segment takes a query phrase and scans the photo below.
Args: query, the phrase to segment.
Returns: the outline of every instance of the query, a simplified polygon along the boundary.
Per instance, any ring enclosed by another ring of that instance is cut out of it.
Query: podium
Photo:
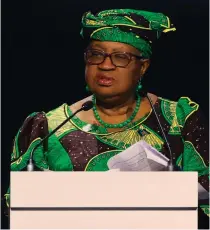
[[[95,172],[59,172],[47,171],[45,172],[11,172],[11,192],[10,225],[10,229],[197,229],[198,184],[198,177],[197,172]]]

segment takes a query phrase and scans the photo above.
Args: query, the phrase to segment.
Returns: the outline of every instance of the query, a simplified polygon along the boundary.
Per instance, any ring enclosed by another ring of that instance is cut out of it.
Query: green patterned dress
[[[107,162],[109,158],[119,153],[135,143],[141,140],[145,141],[169,158],[170,157],[155,116],[154,112],[151,110],[149,114],[134,123],[124,131],[109,133],[103,127],[96,125],[88,124],[81,120],[76,116],[67,123],[45,142],[43,146],[37,149],[34,154],[34,158],[37,170],[49,169],[55,171],[108,171]],[[199,182],[205,189],[209,190],[209,167],[208,124],[206,124],[197,104],[186,97],[182,97],[176,102],[159,97],[154,106],[171,147],[173,156],[173,162],[177,170],[192,171],[197,171],[199,175]],[[33,113],[26,118],[22,126],[15,137],[13,151],[11,157],[11,171],[16,171],[25,170],[30,153],[34,146],[46,135],[57,126],[65,119],[73,113],[67,104],[64,104],[59,107],[47,113],[41,112]],[[209,215],[209,210],[208,201],[204,200],[199,205],[206,215]],[[9,189],[5,196],[7,204],[9,204]]]

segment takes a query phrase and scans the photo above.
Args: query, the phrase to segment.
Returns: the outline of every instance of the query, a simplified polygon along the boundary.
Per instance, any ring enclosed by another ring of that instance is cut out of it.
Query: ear
[[[140,77],[144,77],[143,76],[149,67],[150,65],[150,59],[143,59],[139,62],[141,62],[140,75]]]

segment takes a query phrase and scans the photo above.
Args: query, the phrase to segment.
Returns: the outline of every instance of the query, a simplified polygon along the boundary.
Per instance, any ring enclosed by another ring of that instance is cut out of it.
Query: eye
[[[89,50],[88,52],[88,56],[96,56],[94,57],[99,56],[103,56],[103,53],[101,51],[95,50]]]
[[[129,59],[129,56],[123,53],[116,53],[114,54],[115,58],[120,59]]]

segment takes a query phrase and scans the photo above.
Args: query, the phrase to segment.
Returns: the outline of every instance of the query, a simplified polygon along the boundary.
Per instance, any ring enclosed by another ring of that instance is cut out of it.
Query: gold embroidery
[[[166,119],[172,123],[173,117],[174,119],[174,113],[175,115],[176,111],[177,102],[165,100],[165,98],[162,103],[163,103],[163,108],[165,113]]]
[[[181,131],[178,121],[177,116],[178,115],[174,114],[174,119],[173,117],[171,128],[170,126],[169,134],[176,134],[181,133]]]
[[[143,136],[141,139],[142,140],[143,140],[149,144],[153,147],[157,149],[157,150],[161,150],[164,143],[164,141],[153,132],[148,129],[145,125],[141,125],[140,128],[141,129],[142,129],[146,130],[148,134]]]
[[[97,159],[95,158],[99,158],[103,155],[105,155],[109,153],[116,153],[116,154],[120,153],[120,150],[109,150],[111,151],[107,151],[99,154],[91,158],[87,164],[84,170],[85,171],[87,171],[89,166],[91,166],[89,165]],[[108,159],[109,161],[109,158]]]
[[[123,16],[134,24],[136,25],[136,22],[129,17],[127,16]]]
[[[52,130],[59,126],[63,121],[67,118],[64,111],[68,108],[65,107],[69,106],[66,104],[64,104],[55,110],[48,113],[47,116],[49,128]],[[56,130],[55,135],[59,138],[64,132],[75,129],[74,125],[69,121],[64,125],[57,131]]]
[[[90,36],[91,37],[97,32],[101,30],[108,29],[112,29],[114,27],[110,27],[106,26],[106,27],[99,28],[93,31]]]
[[[104,141],[108,141],[111,145],[115,145],[116,146],[120,144],[120,143],[124,143],[123,144],[121,147],[124,149],[126,149],[127,145],[131,145],[137,142],[138,141],[140,141],[140,136],[137,131],[138,130],[126,130],[126,131],[114,133],[109,135],[108,138],[108,140],[106,136],[101,136],[100,139],[102,139]]]
[[[180,134],[181,130],[179,125],[176,113],[177,102],[165,100],[165,98],[162,103],[163,103],[163,110],[165,117],[171,124],[169,131],[169,134],[173,134],[172,135],[176,134]]]
[[[95,20],[86,19],[87,26],[88,25],[103,25],[103,23],[94,21]]]
[[[14,143],[13,148],[12,155],[12,159],[11,160],[15,159],[16,157],[17,159],[17,155],[16,146]]]
[[[17,165],[20,164],[23,158],[22,156],[14,162],[11,163],[11,166],[15,164]]]
[[[122,132],[119,132],[111,134],[108,136],[103,136],[97,137],[100,139],[104,142],[120,148],[125,149],[131,145],[132,145],[141,140],[143,140],[152,146],[159,150],[161,150],[164,143],[161,138],[156,135],[152,132],[145,126],[140,124],[139,129],[144,130],[146,130],[147,134],[142,136],[140,134],[139,136],[138,130],[126,130]]]

